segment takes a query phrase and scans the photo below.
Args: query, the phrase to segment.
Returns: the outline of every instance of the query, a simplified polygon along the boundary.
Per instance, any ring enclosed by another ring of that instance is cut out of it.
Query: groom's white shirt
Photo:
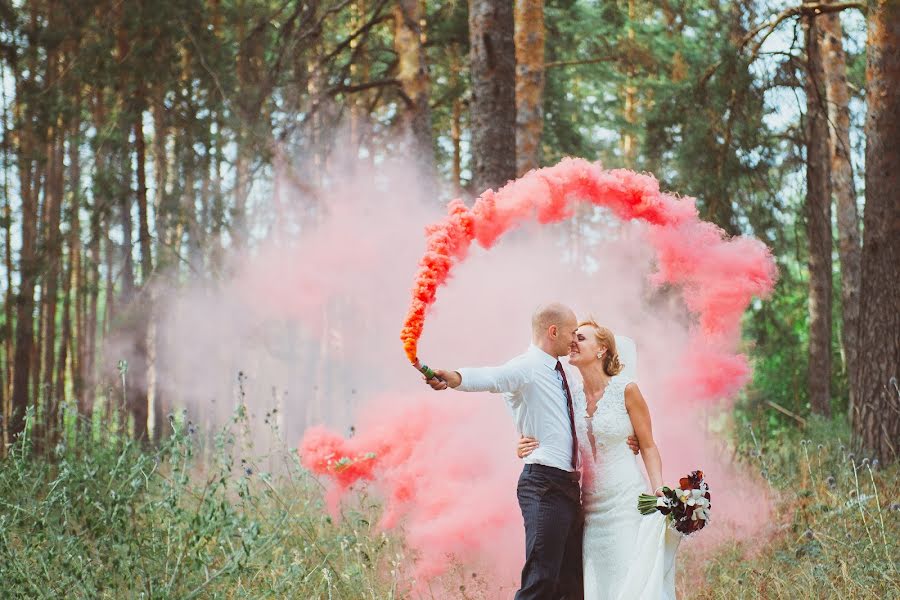
[[[572,436],[565,394],[561,377],[556,370],[557,358],[551,356],[532,344],[525,353],[512,359],[502,366],[458,369],[462,382],[456,389],[462,391],[486,391],[496,393],[503,393],[519,432],[539,440],[540,446],[524,459],[525,464],[539,464],[572,472],[571,461]],[[563,363],[577,416],[579,407],[578,396],[581,391],[580,377],[567,365]]]

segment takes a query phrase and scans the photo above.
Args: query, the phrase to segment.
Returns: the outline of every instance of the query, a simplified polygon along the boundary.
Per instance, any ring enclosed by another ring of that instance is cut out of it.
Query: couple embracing
[[[661,513],[643,516],[637,510],[637,497],[649,488],[635,456],[640,451],[652,489],[660,496],[662,485],[661,458],[653,439],[649,409],[636,383],[623,372],[613,334],[590,319],[579,323],[574,312],[564,304],[554,303],[537,308],[532,318],[532,343],[525,353],[498,367],[434,370],[438,377],[427,381],[432,389],[503,393],[521,436],[516,452],[526,462],[518,481],[517,495],[524,522],[526,538],[525,563],[516,600],[674,599],[674,556],[681,535],[668,528]],[[568,355],[568,366],[559,359]]]

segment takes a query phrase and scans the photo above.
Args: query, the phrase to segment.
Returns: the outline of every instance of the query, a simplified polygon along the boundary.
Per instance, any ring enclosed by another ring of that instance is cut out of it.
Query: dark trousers
[[[515,595],[515,600],[583,600],[582,540],[583,522],[578,475],[543,465],[525,465],[518,482],[517,494],[524,521],[526,537],[526,559],[521,578],[521,588]]]

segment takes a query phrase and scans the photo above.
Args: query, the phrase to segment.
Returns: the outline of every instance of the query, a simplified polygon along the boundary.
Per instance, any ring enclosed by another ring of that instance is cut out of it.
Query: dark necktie
[[[574,471],[577,465],[577,442],[574,415],[574,411],[573,402],[564,369],[559,359],[556,364],[556,370],[560,373],[566,398],[572,438],[572,443],[571,466]]]

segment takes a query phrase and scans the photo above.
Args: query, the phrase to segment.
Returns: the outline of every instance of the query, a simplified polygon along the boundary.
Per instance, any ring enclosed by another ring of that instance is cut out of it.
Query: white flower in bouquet
[[[648,494],[641,494],[638,498],[638,509],[641,514],[646,515],[658,512],[663,514],[669,522],[670,526],[685,535],[689,535],[703,528],[710,519],[710,509],[711,505],[709,487],[704,480],[702,471],[698,470],[680,479],[678,488],[671,488],[665,485],[661,489],[661,498]]]

